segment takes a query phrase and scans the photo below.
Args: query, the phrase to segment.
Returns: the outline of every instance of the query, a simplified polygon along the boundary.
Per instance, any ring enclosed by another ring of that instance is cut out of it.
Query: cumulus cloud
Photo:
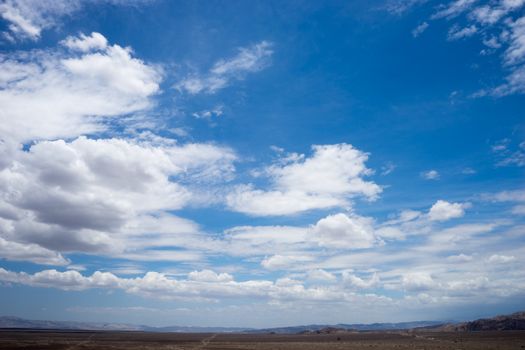
[[[208,282],[228,282],[233,281],[233,276],[227,273],[220,273],[218,274],[211,270],[202,270],[200,271],[193,271],[188,274],[188,279],[193,281]]]
[[[233,170],[232,162],[237,158],[231,150],[207,144],[189,144],[181,146],[175,144],[161,145],[123,139],[92,139],[80,137],[70,142],[61,140],[38,142],[26,152],[19,151],[11,166],[0,171],[0,203],[17,215],[3,215],[11,224],[0,234],[12,240],[39,245],[45,248],[65,252],[76,251],[106,253],[122,252],[128,249],[143,249],[149,247],[177,245],[185,241],[165,238],[176,233],[185,236],[196,234],[200,230],[193,222],[171,216],[167,211],[182,208],[192,200],[192,190],[178,183],[194,177],[197,184],[209,179],[227,178]]]
[[[402,279],[402,284],[405,289],[411,291],[424,291],[432,289],[436,286],[436,282],[434,280],[431,275],[425,272],[412,272],[404,275]]]
[[[81,47],[87,51],[78,53],[43,50],[35,50],[30,55],[22,52],[0,56],[0,103],[2,107],[0,114],[0,132],[4,138],[16,142],[26,142],[38,139],[53,139],[65,137],[72,137],[104,130],[105,126],[101,123],[102,119],[121,116],[126,114],[144,110],[152,106],[152,98],[158,91],[162,75],[159,69],[133,57],[131,49],[115,45],[94,46],[93,38],[100,44],[106,39],[100,34],[93,33],[91,37],[70,38],[65,42],[72,47]]]
[[[432,233],[436,231],[440,224],[452,219],[461,217],[465,215],[465,210],[471,207],[471,203],[453,203],[443,200],[438,200],[425,212],[414,210],[403,210],[396,216],[375,225],[375,235],[381,239],[389,241],[396,240],[404,240],[408,237],[416,235],[423,236],[432,236]]]
[[[238,54],[232,58],[219,60],[211,67],[207,74],[201,75],[196,74],[187,77],[173,86],[177,89],[191,94],[206,93],[212,94],[228,86],[232,80],[242,80],[249,73],[257,72],[263,69],[269,64],[269,60],[273,52],[271,42],[263,41],[248,47],[238,49]]]
[[[0,258],[15,261],[27,261],[39,264],[48,265],[66,265],[70,262],[60,254],[56,252],[44,248],[35,244],[25,244],[6,240],[0,237]]]
[[[354,215],[349,216],[345,214],[341,213],[340,214],[330,215],[318,221],[311,229],[311,233],[316,241],[322,246],[339,249],[359,249],[372,247],[377,241],[374,234],[373,223],[373,219]]]
[[[289,215],[313,209],[320,209],[350,205],[350,199],[359,196],[371,200],[376,199],[381,191],[381,187],[370,181],[365,181],[364,177],[373,173],[364,165],[369,155],[348,144],[337,144],[333,145],[316,145],[312,147],[313,153],[311,157],[295,154],[285,156],[281,158],[274,164],[264,169],[263,173],[272,182],[270,190],[260,190],[251,185],[245,185],[239,186],[227,196],[227,203],[231,209],[247,214],[260,216],[271,215]]]
[[[442,200],[438,200],[430,209],[428,214],[430,221],[445,221],[453,218],[457,218],[462,217],[465,213],[465,209],[470,207],[470,203],[452,203]]]
[[[103,50],[107,48],[108,44],[107,40],[101,33],[93,32],[90,36],[86,36],[86,35],[82,33],[77,37],[69,37],[60,43],[68,48],[72,50],[77,50],[83,52],[88,52],[96,50]]]
[[[30,274],[13,272],[0,268],[0,281],[39,287],[54,288],[77,291],[95,288],[123,290],[128,293],[145,297],[164,299],[189,299],[203,301],[212,301],[218,298],[236,298],[249,297],[264,298],[268,300],[287,301],[297,300],[318,302],[345,301],[355,300],[355,295],[337,287],[305,287],[302,282],[289,279],[279,279],[274,282],[266,280],[251,280],[239,282],[229,278],[225,278],[212,271],[194,271],[193,277],[206,275],[206,278],[173,279],[163,274],[155,272],[148,272],[143,277],[129,278],[116,277],[113,273],[96,271],[90,276],[84,276],[76,271],[68,271],[46,270]]]

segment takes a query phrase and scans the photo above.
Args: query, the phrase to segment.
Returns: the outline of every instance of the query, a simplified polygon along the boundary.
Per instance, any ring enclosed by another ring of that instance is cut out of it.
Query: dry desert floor
[[[0,330],[0,349],[22,349],[85,350],[89,349],[114,350],[122,349],[133,350],[144,350],[163,349],[168,350],[203,349],[238,349],[271,350],[356,349],[394,349],[398,350],[409,349],[449,349],[454,350],[495,349],[525,349],[525,331],[483,332],[456,333],[440,332],[410,332],[406,331],[321,334],[280,335],[276,334],[191,334],[169,333],[63,331],[16,330]]]

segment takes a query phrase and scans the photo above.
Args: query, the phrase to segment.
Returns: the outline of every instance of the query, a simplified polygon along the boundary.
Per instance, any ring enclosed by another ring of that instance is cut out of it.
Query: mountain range
[[[191,333],[259,333],[294,334],[299,333],[322,332],[328,329],[335,331],[369,331],[402,330],[459,331],[513,330],[525,330],[525,312],[517,312],[509,315],[502,315],[490,318],[460,323],[433,321],[424,321],[389,323],[357,324],[338,324],[334,325],[320,324],[258,329],[237,327],[204,327],[182,326],[157,327],[120,323],[101,323],[64,321],[30,320],[17,317],[7,316],[0,317],[0,328],[19,329],[55,329],[76,331],[81,330],[112,331],[170,332]]]

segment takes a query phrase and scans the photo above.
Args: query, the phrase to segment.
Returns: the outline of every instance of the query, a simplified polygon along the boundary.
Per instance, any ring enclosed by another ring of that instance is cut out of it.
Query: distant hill
[[[248,331],[251,333],[271,333],[282,334],[305,333],[320,333],[344,331],[372,331],[395,330],[403,330],[421,327],[435,327],[444,323],[441,321],[418,321],[414,322],[386,323],[360,324],[338,324],[334,325],[320,324],[295,326],[260,329]]]
[[[425,321],[415,322],[363,324],[309,325],[260,329],[243,328],[235,327],[203,327],[181,326],[153,327],[140,325],[113,323],[99,323],[37,320],[31,320],[15,317],[0,317],[0,328],[44,329],[81,330],[124,331],[165,332],[196,333],[231,333],[235,332],[242,333],[269,333],[288,334],[320,331],[325,332],[338,330],[349,331],[400,330],[421,327],[435,326],[444,322]]]
[[[80,322],[58,321],[36,320],[29,320],[21,318],[8,316],[0,317],[0,328],[46,329],[78,330],[108,330],[117,331],[121,330],[132,331],[137,331],[142,330],[142,326],[128,324],[110,323],[96,323]]]
[[[242,332],[247,329],[245,328],[211,327],[172,326],[166,327],[153,327],[140,325],[113,323],[99,323],[83,322],[63,321],[29,320],[16,317],[6,316],[0,318],[0,328],[37,329],[82,330],[113,331],[132,331],[155,332],[169,332],[192,333],[208,333],[231,332]]]
[[[489,331],[520,330],[525,330],[525,312],[518,312],[508,315],[502,315],[491,318],[483,319],[451,325],[447,325],[443,326],[443,330],[466,331]]]
[[[425,321],[390,323],[356,324],[338,324],[334,325],[320,324],[259,329],[232,327],[203,327],[181,326],[156,327],[118,323],[102,323],[32,320],[8,316],[0,317],[0,328],[37,329],[82,330],[113,331],[171,332],[186,333],[249,333],[256,334],[265,333],[288,334],[307,334],[314,333],[324,334],[346,332],[401,330],[430,331],[477,331],[500,330],[525,330],[525,312],[519,312],[509,315],[504,315],[486,319],[481,319],[469,322],[459,323],[447,323],[436,321]]]

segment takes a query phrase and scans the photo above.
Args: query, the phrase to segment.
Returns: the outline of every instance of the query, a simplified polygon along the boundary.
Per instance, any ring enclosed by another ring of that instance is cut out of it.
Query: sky
[[[132,323],[159,326],[171,325],[265,327],[318,323],[359,323],[425,320],[465,320],[525,310],[525,0],[242,1],[1,0],[0,9],[0,314],[36,319]]]

